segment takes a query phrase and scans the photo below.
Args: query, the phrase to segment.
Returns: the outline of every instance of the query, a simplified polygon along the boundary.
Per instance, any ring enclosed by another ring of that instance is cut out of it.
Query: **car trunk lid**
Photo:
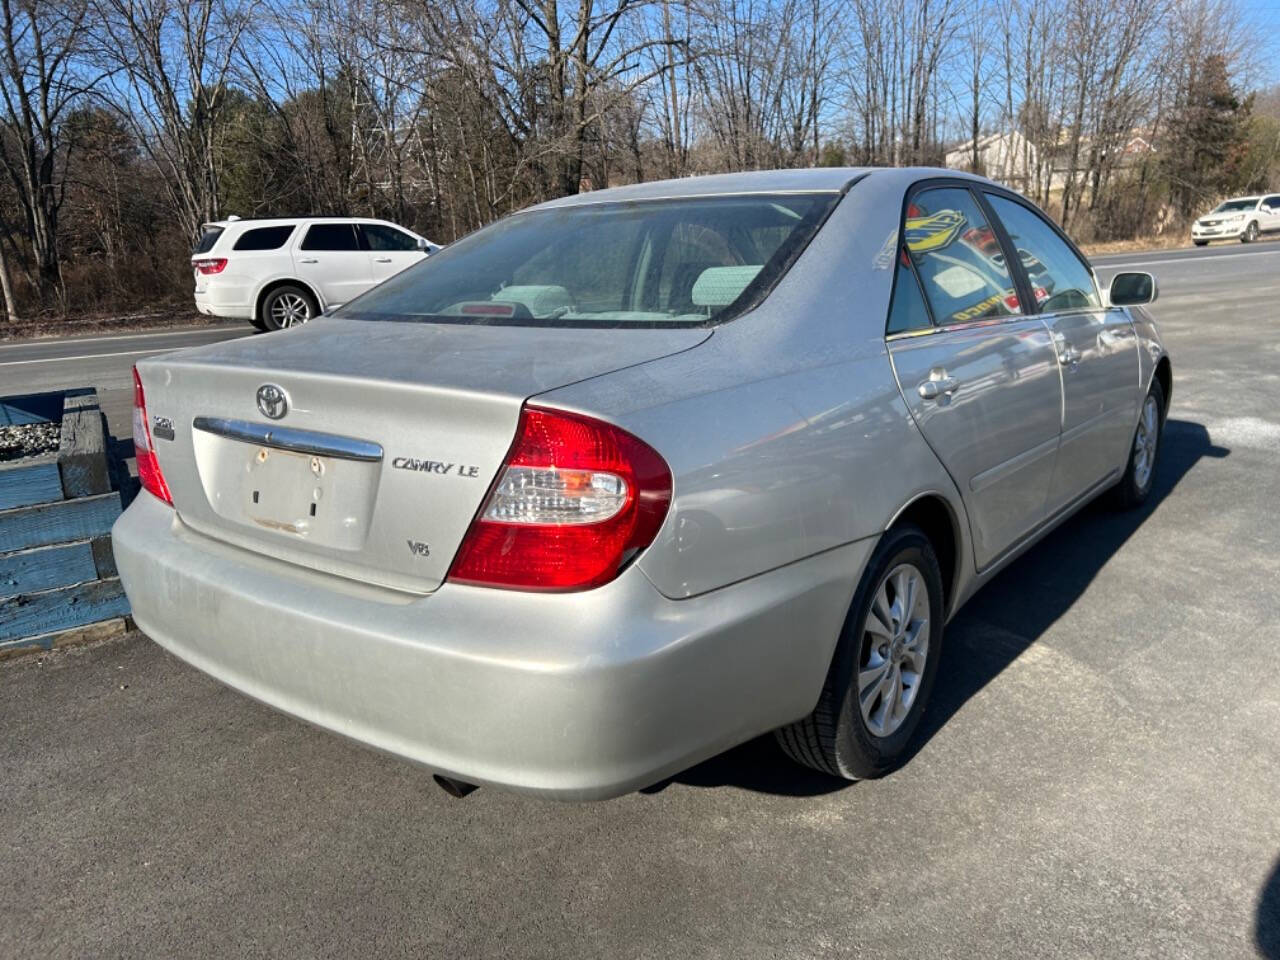
[[[438,586],[508,451],[524,400],[541,392],[696,346],[711,334],[705,329],[610,330],[383,322],[323,318],[300,328],[170,354],[139,362],[158,460],[183,523],[206,535],[305,567],[396,589],[425,594]]]

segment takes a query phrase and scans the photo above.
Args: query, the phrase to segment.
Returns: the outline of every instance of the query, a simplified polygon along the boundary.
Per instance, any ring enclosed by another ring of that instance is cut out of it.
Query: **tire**
[[[299,286],[284,284],[271,290],[263,300],[261,314],[264,329],[274,331],[305,323],[319,314],[319,310],[315,300],[309,291]]]
[[[821,695],[813,712],[804,719],[774,732],[781,749],[796,762],[830,775],[852,780],[880,777],[898,767],[923,714],[936,677],[943,639],[943,584],[939,563],[929,538],[915,525],[903,525],[886,533],[874,551],[853,598]],[[913,605],[912,614],[900,619],[897,613],[897,585],[904,570],[915,575],[915,591],[922,587],[927,594]],[[899,709],[907,692],[911,700],[904,710],[888,711],[883,693],[885,677],[896,686]],[[923,640],[923,669],[910,669],[920,661],[911,653],[913,634],[918,645]],[[888,607],[889,628],[883,629],[884,617],[872,612],[878,597],[878,607]],[[859,700],[858,677],[868,673],[867,696]],[[909,691],[904,688],[907,673],[915,674],[915,682]],[[880,663],[889,665],[876,677],[874,672]],[[905,632],[898,627],[902,619],[908,622]],[[882,626],[867,631],[868,622]]]
[[[1240,237],[1242,243],[1251,243],[1257,241],[1259,233],[1257,222],[1255,221],[1250,223]]]
[[[267,329],[265,321],[259,316],[255,314],[249,321],[253,327],[259,331],[264,331]]]
[[[1194,246],[1200,247],[1207,246],[1209,242],[1208,240],[1193,240]]]
[[[1120,509],[1131,509],[1139,506],[1146,501],[1152,488],[1158,464],[1165,418],[1165,401],[1163,389],[1159,381],[1154,380],[1144,400],[1125,472],[1121,480],[1112,490],[1113,504]]]

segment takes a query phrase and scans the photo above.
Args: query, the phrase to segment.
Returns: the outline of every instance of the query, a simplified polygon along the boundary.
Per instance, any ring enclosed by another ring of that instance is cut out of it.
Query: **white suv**
[[[1260,234],[1280,231],[1280,193],[1271,195],[1240,197],[1226,200],[1211,212],[1197,219],[1192,227],[1192,241],[1197,246],[1205,246],[1210,240],[1225,239],[1238,239],[1242,242],[1252,242],[1258,239]]]
[[[305,322],[328,308],[339,306],[440,248],[424,238],[386,221],[358,218],[308,218],[246,219],[233,218],[204,225],[204,232],[191,257],[195,282],[195,303],[199,312],[212,316],[247,319],[260,329],[276,330]]]

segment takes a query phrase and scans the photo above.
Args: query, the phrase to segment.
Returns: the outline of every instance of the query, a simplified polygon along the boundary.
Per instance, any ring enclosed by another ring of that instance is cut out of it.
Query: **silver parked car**
[[[1086,259],[1034,205],[987,180],[945,171],[823,169],[718,176],[619,188],[553,201],[484,228],[306,327],[147,359],[137,365],[135,439],[144,491],[114,526],[115,556],[139,626],[170,651],[242,692],[324,727],[423,764],[443,777],[576,799],[630,792],[768,730],[797,761],[844,778],[888,772],[905,750],[935,682],[945,622],[982,584],[1084,503],[1107,491],[1123,506],[1142,502],[1151,489],[1171,387],[1171,366],[1145,309],[1157,293],[1150,274],[1119,274],[1103,295]]]

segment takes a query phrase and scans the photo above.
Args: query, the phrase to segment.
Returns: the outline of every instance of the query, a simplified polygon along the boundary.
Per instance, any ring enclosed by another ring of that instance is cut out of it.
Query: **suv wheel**
[[[271,331],[279,330],[305,323],[319,314],[318,308],[310,293],[300,287],[289,285],[283,285],[272,290],[263,302],[261,315],[265,329]]]

